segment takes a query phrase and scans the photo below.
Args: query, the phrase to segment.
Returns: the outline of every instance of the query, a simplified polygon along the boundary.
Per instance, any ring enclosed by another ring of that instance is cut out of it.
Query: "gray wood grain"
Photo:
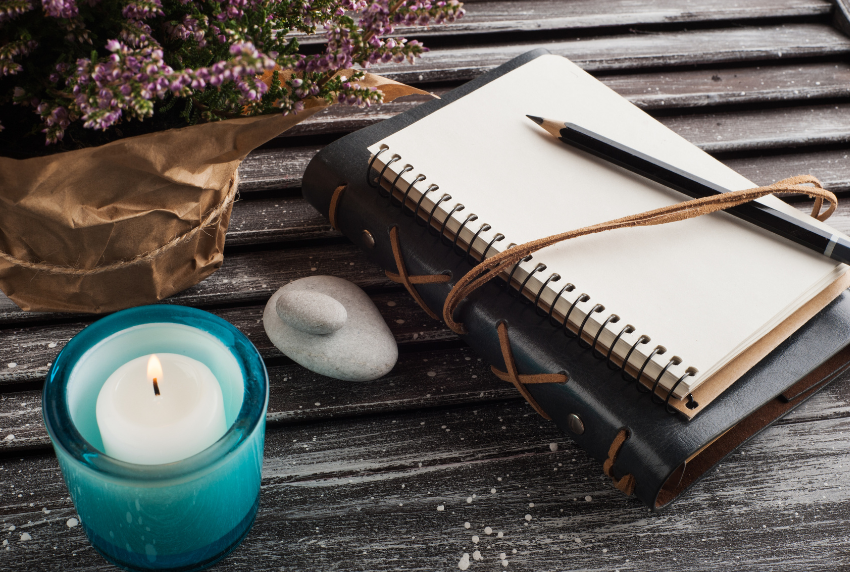
[[[532,49],[545,48],[554,54],[566,56],[588,71],[609,72],[648,68],[762,61],[779,61],[783,59],[837,56],[850,52],[850,38],[828,25],[810,24],[785,24],[776,26],[763,26],[677,32],[640,33],[584,39],[473,46],[439,49],[427,53],[415,64],[382,64],[369,70],[405,83],[467,80]]]
[[[843,62],[806,62],[793,65],[767,65],[744,67],[691,70],[615,75],[605,75],[598,79],[641,108],[648,110],[707,107],[723,105],[761,104],[771,102],[809,101],[824,98],[846,98],[850,93],[850,64]]]
[[[92,316],[81,316],[78,321],[43,324],[30,324],[0,330],[0,388],[10,384],[42,380],[51,364],[67,342],[82,329],[95,320]],[[436,341],[457,340],[456,336],[439,321],[433,320],[427,316],[404,290],[397,288],[385,293],[374,293],[371,297],[392,331],[397,343],[402,345]],[[268,339],[262,326],[262,316],[265,304],[263,299],[261,304],[228,308],[211,308],[211,312],[228,321],[249,337],[264,359],[284,357]]]
[[[739,104],[810,100],[850,96],[850,63],[825,63],[806,63],[795,65],[774,65],[725,69],[687,70],[603,76],[598,79],[632,102],[647,111]],[[427,101],[430,97],[417,95],[404,97],[394,102],[362,109],[348,106],[334,106],[327,108],[282,134],[283,138],[334,133],[347,133],[392,117]],[[441,87],[431,90],[434,95],[441,96],[450,89]],[[249,178],[241,180],[242,189],[251,188],[252,183]],[[310,152],[310,148],[300,148],[293,153],[301,156]],[[263,151],[261,155],[266,160],[267,154]],[[286,170],[286,175],[292,175],[291,170]]]
[[[662,122],[676,132],[710,153],[725,153],[774,149],[790,149],[816,145],[847,144],[850,140],[850,103],[839,103],[814,106],[744,111],[719,112],[689,117],[684,116],[661,118]]]
[[[725,163],[757,184],[766,185],[791,174],[810,174],[818,177],[827,189],[839,193],[850,191],[850,147],[842,148],[762,156],[729,158],[723,159]],[[840,217],[830,220],[831,225],[844,225]]]
[[[539,32],[549,30],[575,30],[624,26],[718,22],[733,20],[737,22],[781,17],[790,18],[801,18],[828,15],[831,11],[830,3],[824,0],[752,0],[745,4],[735,4],[725,0],[692,0],[685,2],[681,0],[659,0],[649,3],[638,0],[607,0],[604,13],[600,13],[597,0],[573,0],[566,2],[559,0],[481,1],[465,2],[466,16],[448,26],[410,27],[397,27],[395,35],[410,37],[450,36],[513,32]],[[302,44],[314,44],[326,41],[323,35],[296,34],[291,34]]]
[[[301,197],[288,197],[255,199],[237,202],[234,206],[226,243],[230,246],[340,238],[342,234],[332,229],[328,221]],[[827,189],[837,193],[845,193],[850,190],[850,148],[823,151],[783,153],[779,155],[723,159],[725,163],[757,184],[766,185],[784,177],[796,174],[811,174],[817,176]],[[834,218],[831,224],[850,230],[844,222],[837,223],[840,218]],[[845,210],[844,204],[834,217],[840,217]]]
[[[844,378],[735,453],[673,507],[657,516],[613,488],[599,465],[521,402],[511,401],[293,425],[272,424],[267,432],[260,514],[248,539],[216,570],[453,570],[464,552],[479,550],[484,559],[469,569],[501,570],[498,555],[504,551],[510,570],[770,570],[838,570],[847,560],[846,507],[850,493],[839,472],[850,463],[846,440],[850,410],[850,382]],[[68,529],[65,521],[76,516],[52,455],[2,459],[3,487],[0,491],[0,533],[9,543],[0,566],[10,570],[109,570],[88,544],[79,526]],[[22,532],[32,537],[21,542]]]
[[[270,398],[267,419],[270,423],[290,423],[327,420],[385,412],[449,406],[465,403],[484,403],[496,400],[517,399],[518,395],[513,387],[492,375],[488,366],[468,348],[402,353],[396,366],[387,376],[372,382],[346,383],[315,374],[295,364],[269,366]],[[0,453],[42,449],[49,449],[50,444],[41,416],[41,390],[0,394]]]
[[[661,122],[707,152],[722,153],[774,149],[794,149],[808,146],[845,144],[850,142],[850,103],[839,103],[788,107],[750,111],[734,110],[658,117]],[[292,153],[288,147],[265,149],[249,157],[240,169],[240,189],[246,193],[252,190],[273,190],[300,186],[300,177],[310,160],[322,147],[299,147]],[[372,116],[361,116],[357,119],[372,122],[390,117],[404,109],[394,108]],[[836,165],[835,170],[842,171],[841,166]]]

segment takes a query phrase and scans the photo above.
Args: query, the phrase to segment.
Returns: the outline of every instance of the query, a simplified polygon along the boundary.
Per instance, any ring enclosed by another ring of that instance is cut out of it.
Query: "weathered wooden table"
[[[396,284],[391,283],[299,196],[300,176],[311,155],[334,138],[418,104],[409,100],[365,111],[334,107],[252,154],[242,166],[241,200],[234,206],[224,267],[204,282],[167,302],[205,308],[234,323],[253,340],[269,365],[271,391],[261,507],[253,532],[217,570],[456,570],[463,553],[481,553],[469,570],[640,570],[697,569],[729,570],[850,569],[850,374],[742,448],[668,511],[656,515],[612,487],[599,465],[530,409],[512,387],[497,380],[480,360],[441,324],[429,319]],[[454,25],[419,33],[433,50],[414,66],[384,66],[376,71],[439,93],[532,48],[542,47],[569,57],[679,133],[762,185],[793,174],[812,173],[841,195],[850,192],[850,37],[840,31],[841,0],[608,0],[468,1],[466,18]],[[112,568],[90,547],[80,527],[66,524],[75,514],[41,420],[40,390],[47,367],[66,341],[93,320],[91,316],[25,313],[0,297],[0,570],[84,570]],[[394,331],[401,353],[398,365],[387,378],[367,383],[343,383],[314,375],[283,357],[266,339],[261,323],[262,307],[272,292],[292,279],[325,273],[350,279],[368,291]],[[850,232],[850,205],[844,203],[830,221],[838,228]]]

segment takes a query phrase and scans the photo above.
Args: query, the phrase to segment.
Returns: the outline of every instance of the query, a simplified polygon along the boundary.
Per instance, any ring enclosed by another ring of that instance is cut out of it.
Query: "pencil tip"
[[[543,121],[545,120],[541,117],[529,115],[526,115],[527,117],[539,125],[542,125]]]

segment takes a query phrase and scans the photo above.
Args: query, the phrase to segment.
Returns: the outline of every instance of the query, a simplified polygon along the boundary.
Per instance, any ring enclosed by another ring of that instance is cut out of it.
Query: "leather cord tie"
[[[506,372],[500,370],[491,365],[491,371],[502,380],[513,384],[535,411],[547,420],[551,420],[550,416],[543,410],[525,386],[527,384],[550,383],[563,383],[569,380],[568,375],[560,374],[545,374],[525,375],[519,374],[510,345],[507,326],[504,322],[500,322],[497,327],[501,350],[505,364]]]
[[[332,195],[330,204],[328,217],[331,225],[334,230],[339,230],[337,223],[336,216],[340,201],[347,185],[341,185],[335,189]]]
[[[613,475],[612,468],[623,445],[629,436],[629,431],[625,428],[620,430],[614,439],[609,449],[608,456],[603,465],[603,470],[606,475],[612,479],[612,482],[617,489],[629,496],[632,495],[636,486],[636,480],[633,475],[627,474],[618,479]]]
[[[392,249],[395,260],[398,273],[394,273],[389,271],[385,271],[386,276],[391,280],[397,283],[403,284],[407,290],[423,310],[431,317],[439,320],[439,316],[428,307],[414,286],[414,284],[443,283],[450,281],[451,277],[443,274],[410,276],[407,271],[402,256],[398,227],[393,227],[390,231],[390,237]]]
[[[512,267],[530,254],[547,247],[574,238],[616,229],[664,224],[693,218],[746,203],[771,194],[805,194],[816,199],[812,216],[821,221],[826,220],[835,210],[837,203],[836,195],[824,189],[817,178],[807,175],[786,178],[768,186],[730,192],[692,200],[597,224],[535,240],[511,248],[482,261],[456,283],[446,299],[443,309],[443,318],[447,326],[458,334],[466,333],[462,323],[454,321],[454,313],[461,301],[478,288]],[[831,206],[823,213],[819,213],[825,199]]]

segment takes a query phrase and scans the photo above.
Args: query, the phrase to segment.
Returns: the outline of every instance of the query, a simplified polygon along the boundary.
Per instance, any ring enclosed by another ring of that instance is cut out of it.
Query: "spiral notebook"
[[[620,230],[580,238],[542,250],[503,277],[556,322],[578,334],[633,373],[642,372],[642,383],[662,388],[681,401],[703,386],[701,409],[847,287],[849,268],[727,214],[719,213],[667,225]],[[558,142],[525,117],[529,114],[570,121],[733,190],[757,186],[670,130],[563,57],[545,55],[515,69],[369,147],[374,168],[381,174],[383,188],[392,192],[407,211],[415,213],[476,259],[493,255],[516,244],[686,200],[685,196]],[[806,216],[773,196],[761,200],[801,218]],[[798,173],[776,173],[777,179]]]

